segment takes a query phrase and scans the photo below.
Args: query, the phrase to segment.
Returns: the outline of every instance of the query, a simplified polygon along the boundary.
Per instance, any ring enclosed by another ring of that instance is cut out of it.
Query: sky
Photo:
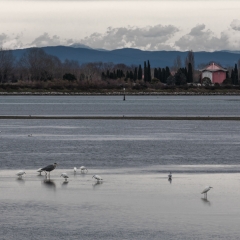
[[[143,50],[155,51],[159,50],[198,51],[214,51],[223,50],[240,51],[240,0],[128,0],[38,0],[0,0],[0,47],[7,49],[13,49],[33,47],[54,46],[61,45],[68,46],[72,44],[83,44],[93,48],[110,50],[124,48],[137,48]]]

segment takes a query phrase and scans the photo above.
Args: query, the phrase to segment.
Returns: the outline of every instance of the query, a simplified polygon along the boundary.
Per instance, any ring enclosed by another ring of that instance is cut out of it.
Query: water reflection
[[[54,181],[49,179],[46,179],[42,181],[43,186],[47,187],[45,188],[56,190],[56,185]]]
[[[204,204],[210,206],[211,206],[211,202],[206,198],[201,198],[201,199],[203,203]]]
[[[20,184],[25,184],[25,180],[21,177],[18,177],[17,179],[16,177],[16,181]]]
[[[69,182],[67,181],[63,181],[62,183],[62,187],[66,187],[67,186]]]
[[[172,183],[172,179],[170,178],[168,178],[168,182],[171,184]]]
[[[96,189],[100,187],[103,183],[102,181],[99,181],[95,182],[93,185],[92,183],[93,189]]]

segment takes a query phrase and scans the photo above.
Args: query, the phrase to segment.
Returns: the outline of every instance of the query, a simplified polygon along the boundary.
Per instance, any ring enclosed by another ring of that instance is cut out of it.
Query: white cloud
[[[187,34],[183,36],[178,40],[175,42],[175,46],[180,50],[185,51],[189,50],[200,51],[211,51],[227,49],[230,46],[229,41],[229,37],[227,33],[221,32],[220,37],[216,37],[214,33],[214,32],[209,29],[205,29],[206,26],[203,24],[200,25],[198,25],[191,29],[191,31]]]
[[[13,49],[22,48],[23,46],[22,41],[21,43],[21,38],[22,34],[18,35],[12,35],[12,37],[8,35],[4,34],[6,33],[1,33],[3,34],[0,34],[0,47],[4,49]]]
[[[7,35],[3,33],[1,34],[0,35],[0,46],[1,48],[7,39]]]
[[[186,34],[182,28],[180,32],[179,27],[172,25],[165,25],[159,24],[154,26],[136,27],[131,26],[125,27],[115,27],[117,28],[110,27],[103,33],[96,32],[89,35],[84,38],[72,39],[63,38],[57,35],[51,35],[46,32],[37,37],[33,40],[23,41],[27,32],[21,33],[17,35],[8,35],[5,33],[0,34],[0,47],[11,49],[17,48],[38,47],[63,45],[67,46],[76,43],[83,44],[92,48],[101,48],[109,50],[123,48],[137,48],[143,50],[157,51],[158,50],[175,50],[186,51],[190,50],[197,51],[237,50],[240,50],[240,21],[236,19],[229,24],[227,29],[225,29],[219,34],[217,34],[203,24],[198,24],[190,29]]]
[[[61,42],[59,37],[55,35],[52,37],[50,37],[48,33],[43,33],[43,34],[36,38],[30,45],[36,47],[53,46],[60,45]]]
[[[159,25],[140,28],[136,27],[132,27],[112,28],[110,26],[104,34],[94,33],[89,36],[84,38],[80,42],[93,48],[115,49],[120,48],[128,47],[135,48],[139,48],[145,50],[173,49],[167,42],[171,38],[173,37],[175,33],[179,31],[177,27],[170,25],[164,26],[159,24]]]
[[[231,23],[230,25],[232,29],[237,30],[235,31],[240,31],[240,20],[236,19],[234,19]]]

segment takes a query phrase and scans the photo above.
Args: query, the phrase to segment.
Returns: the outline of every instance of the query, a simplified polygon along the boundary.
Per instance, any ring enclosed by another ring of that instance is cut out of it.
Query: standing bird
[[[102,176],[97,175],[93,175],[92,179],[93,178],[95,178],[98,182],[104,180],[100,177]]]
[[[208,199],[207,198],[207,192],[212,188],[214,187],[208,186],[200,193],[203,194],[204,194],[204,198]]]
[[[75,166],[74,169],[74,175],[77,171],[77,168]]]
[[[62,177],[66,180],[64,181],[67,181],[68,177],[69,178],[67,174],[65,173],[63,173],[59,176]]]
[[[20,170],[16,175],[21,178],[22,178],[23,175],[26,174],[23,170]]]
[[[82,166],[80,168],[81,172],[83,172],[87,171],[88,173],[88,169],[86,167]]]
[[[47,176],[47,172],[49,172],[49,180],[50,178],[50,172],[56,168],[57,164],[58,163],[54,163],[54,164],[46,166],[47,167],[41,168],[41,170],[46,172],[46,178]]]
[[[171,180],[172,180],[172,176],[171,171],[168,176],[168,179]]]

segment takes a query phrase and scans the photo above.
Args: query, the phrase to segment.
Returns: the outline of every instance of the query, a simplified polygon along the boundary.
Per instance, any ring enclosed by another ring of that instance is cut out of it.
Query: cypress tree
[[[192,83],[193,81],[193,76],[192,65],[189,61],[188,66],[188,72],[187,81],[188,83]]]
[[[233,68],[231,72],[231,78],[233,86],[235,83],[235,76]]]
[[[147,70],[146,61],[144,61],[144,80],[145,82],[148,81]]]
[[[167,81],[167,78],[171,75],[169,67],[167,65],[165,74],[165,78]]]
[[[234,78],[235,85],[238,85],[238,71],[237,64],[235,64],[234,73],[234,74],[235,80]]]
[[[138,72],[138,80],[141,80],[142,78],[142,70],[141,65],[139,65]]]
[[[162,77],[161,78],[163,83],[166,83],[166,76],[165,71],[166,73],[165,68],[162,68]]]
[[[137,79],[137,66],[134,71],[134,73],[133,80],[136,81]]]
[[[151,69],[149,59],[148,62],[147,72],[148,76],[148,81],[150,82],[152,78],[151,75]]]
[[[154,78],[157,78],[158,80],[158,72],[157,68],[154,68]]]
[[[186,77],[187,80],[188,72],[186,66],[184,69],[184,73]]]
[[[158,78],[161,82],[162,80],[162,72],[160,67],[158,70]]]

